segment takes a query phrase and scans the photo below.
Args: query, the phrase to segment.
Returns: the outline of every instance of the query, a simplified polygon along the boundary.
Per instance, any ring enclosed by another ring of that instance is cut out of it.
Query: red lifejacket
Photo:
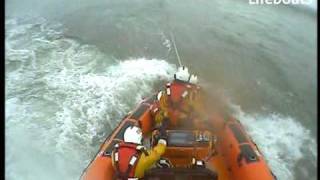
[[[186,85],[180,82],[175,82],[173,83],[168,86],[167,84],[167,88],[170,88],[170,92],[169,99],[170,103],[175,104],[179,104],[180,102],[181,104],[182,98],[183,100],[182,95],[187,89]]]
[[[180,80],[175,80],[172,84],[167,84],[166,89],[167,87],[167,93],[169,89],[169,93],[170,92],[168,100],[169,112],[169,116],[171,117],[171,121],[174,125],[178,123],[179,115],[181,113],[189,114],[189,110],[186,110],[181,107],[185,107],[192,108],[188,106],[187,101],[184,101],[185,98],[190,98],[193,100],[195,97],[196,93],[198,93],[200,89],[200,87],[195,85],[179,81]]]
[[[136,165],[140,157],[142,151],[136,147],[138,147],[138,144],[120,142],[122,143],[120,143],[115,145],[115,148],[113,154],[113,159],[116,173],[116,179],[126,180],[129,178],[134,178]]]

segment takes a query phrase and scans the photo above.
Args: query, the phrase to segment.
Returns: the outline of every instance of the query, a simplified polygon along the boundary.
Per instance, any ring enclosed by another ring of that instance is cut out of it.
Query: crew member
[[[194,118],[201,119],[205,116],[204,110],[202,106],[203,103],[201,98],[200,87],[196,85],[197,83],[197,76],[188,74],[188,68],[184,67],[180,67],[177,72],[174,76],[175,80],[172,84],[168,83],[165,90],[159,92],[158,97],[158,101],[155,105],[152,110],[156,123],[160,125],[163,119],[169,118],[171,125],[175,126],[182,122],[192,119],[193,120]]]
[[[142,132],[140,128],[136,126],[130,126],[125,130],[124,135],[124,142],[115,145],[115,148],[112,153],[112,163],[116,173],[116,179],[121,180],[135,179],[142,178],[146,170],[147,170],[160,159],[161,155],[163,155],[165,151],[167,142],[166,141],[165,133],[163,129],[160,132],[160,137],[156,146],[151,149],[147,151],[142,144],[143,137],[142,136]]]

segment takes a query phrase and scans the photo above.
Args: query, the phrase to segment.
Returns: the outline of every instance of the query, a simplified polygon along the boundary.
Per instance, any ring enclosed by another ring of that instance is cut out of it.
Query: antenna
[[[173,43],[175,51],[178,61],[178,62],[180,66],[181,68],[182,66],[181,60],[176,46],[176,44],[174,38],[174,36],[172,32],[170,32],[171,39]]]

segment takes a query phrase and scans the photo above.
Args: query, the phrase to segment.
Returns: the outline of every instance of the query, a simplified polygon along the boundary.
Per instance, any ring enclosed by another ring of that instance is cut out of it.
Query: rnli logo
[[[305,5],[310,5],[312,4],[312,0],[249,0],[249,4],[252,5],[261,5],[265,4],[270,5],[277,5],[281,4],[290,5],[288,4],[293,5],[291,4],[296,5],[300,4]]]

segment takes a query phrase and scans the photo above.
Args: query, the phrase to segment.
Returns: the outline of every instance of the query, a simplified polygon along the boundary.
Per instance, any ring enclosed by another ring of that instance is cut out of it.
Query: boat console
[[[208,131],[186,130],[167,130],[167,147],[165,153],[162,157],[165,159],[169,160],[171,164],[175,167],[189,167],[192,163],[193,159],[197,159],[201,160],[205,159],[211,155],[214,150],[213,147],[213,139],[211,133]],[[155,137],[151,139],[156,139]],[[156,144],[152,142],[151,144]]]

